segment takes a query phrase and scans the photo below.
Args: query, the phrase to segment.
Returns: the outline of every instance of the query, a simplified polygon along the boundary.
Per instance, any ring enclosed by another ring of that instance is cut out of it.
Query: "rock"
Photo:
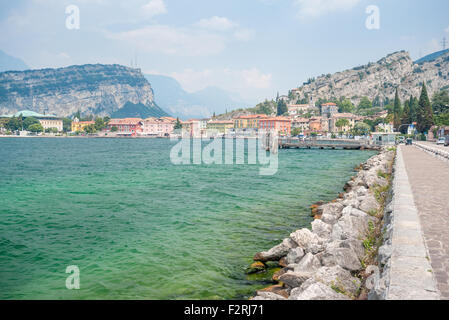
[[[393,248],[392,250],[392,246],[388,244],[385,244],[381,246],[378,251],[378,260],[381,265],[382,266],[386,265],[392,254]]]
[[[304,249],[307,252],[317,253],[323,250],[323,239],[319,238],[315,233],[313,233],[308,229],[303,228],[305,229],[298,230],[290,234],[290,238],[300,247]]]
[[[376,199],[374,195],[370,192],[371,193],[368,193],[360,203],[359,208],[361,210],[368,214],[372,215],[372,213],[376,213],[380,206]]]
[[[257,291],[257,295],[258,294],[262,292],[270,292],[281,296],[288,299],[289,295],[286,289],[281,285],[273,285],[271,286]]]
[[[296,288],[291,291],[290,295],[289,300],[350,300],[349,297],[335,291],[328,286],[320,282],[316,282],[308,286],[305,290],[301,290],[301,288]]]
[[[286,284],[288,286],[292,288],[300,287],[306,280],[312,277],[313,273],[309,272],[296,272],[288,271],[288,272],[280,276],[279,281]]]
[[[336,216],[329,214],[324,214],[321,216],[321,220],[325,223],[330,224],[328,225],[333,225],[337,223],[338,219]]]
[[[339,266],[334,266],[332,267],[323,267],[319,269],[313,277],[317,281],[322,283],[328,286],[334,287],[348,295],[356,296],[360,287],[361,283],[359,279],[352,276],[350,272],[344,269]]]
[[[352,248],[344,247],[343,241],[334,241],[327,246],[324,252],[321,257],[321,263],[325,266],[331,267],[332,266],[338,265],[347,270],[352,271],[358,271],[362,269],[361,263],[356,253]]]
[[[321,220],[314,220],[312,223],[312,229],[313,233],[317,234],[320,238],[326,239],[330,237],[332,229],[332,227],[331,225],[326,223]]]
[[[274,281],[279,281],[280,276],[284,274],[289,271],[294,270],[291,268],[285,267],[287,268],[283,268],[273,274],[272,279]]]
[[[296,248],[292,249],[291,249],[286,257],[285,261],[287,265],[292,264],[296,264],[304,257],[305,253],[303,249],[299,247]]]
[[[344,240],[353,238],[357,239],[362,238],[366,235],[369,223],[373,218],[368,215],[364,212],[359,210],[352,207],[346,207],[343,211],[343,216],[333,227],[331,236],[333,240]]]
[[[264,263],[259,261],[255,261],[257,262],[252,263],[249,268],[246,269],[246,274],[250,274],[259,272],[264,271],[266,267]]]
[[[274,247],[267,251],[263,252],[256,253],[255,257],[254,255],[254,260],[257,261],[265,262],[270,261],[277,261],[281,259],[283,257],[287,255],[290,249],[297,247],[297,244],[289,238],[286,238],[282,243]]]
[[[287,267],[288,264],[287,261],[286,257],[284,257],[280,259],[279,262],[279,266],[284,268]]]
[[[311,253],[307,253],[300,261],[298,264],[294,265],[294,272],[300,273],[303,272],[314,272],[321,267],[321,263],[319,259]]]
[[[250,300],[287,300],[286,298],[278,294],[276,294],[271,292],[267,292],[259,291],[256,297],[255,297]]]

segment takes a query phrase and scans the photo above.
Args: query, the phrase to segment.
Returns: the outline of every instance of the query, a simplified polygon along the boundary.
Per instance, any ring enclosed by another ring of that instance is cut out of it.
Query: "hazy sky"
[[[115,63],[130,65],[133,59],[145,73],[169,75],[177,79],[188,92],[211,86],[217,86],[237,94],[253,102],[274,97],[277,91],[284,93],[313,76],[339,71],[372,61],[376,61],[393,51],[408,50],[414,59],[431,52],[442,49],[440,43],[445,35],[449,40],[449,1],[445,0],[367,0],[133,0],[121,1],[113,0],[21,0],[17,1],[0,1],[0,49],[11,55],[23,59],[31,68],[60,67],[75,64],[98,63]],[[368,30],[364,24],[367,18],[366,7],[376,5],[380,11],[380,29]],[[80,28],[71,30],[66,27],[67,5],[76,5],[80,12]]]

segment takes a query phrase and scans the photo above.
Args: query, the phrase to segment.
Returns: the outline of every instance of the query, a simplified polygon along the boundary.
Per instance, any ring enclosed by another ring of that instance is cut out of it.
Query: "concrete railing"
[[[430,154],[435,156],[443,160],[448,161],[449,161],[449,149],[448,147],[448,151],[440,149],[440,148],[427,145],[419,142],[415,142],[414,145]]]

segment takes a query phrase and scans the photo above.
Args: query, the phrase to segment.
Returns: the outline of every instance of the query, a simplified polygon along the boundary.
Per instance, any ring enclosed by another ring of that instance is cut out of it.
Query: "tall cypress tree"
[[[434,124],[434,120],[432,107],[428,96],[427,89],[425,83],[423,83],[421,94],[418,105],[417,112],[417,128],[420,133],[424,133],[428,131]]]
[[[398,88],[396,88],[395,98],[393,112],[393,117],[394,126],[395,130],[398,130],[401,125],[401,112],[402,114],[401,106],[401,102],[399,98]]]
[[[401,122],[401,133],[405,134],[407,131],[407,125],[410,125],[412,122],[410,116],[410,101],[406,100],[404,103],[404,108],[402,113]]]

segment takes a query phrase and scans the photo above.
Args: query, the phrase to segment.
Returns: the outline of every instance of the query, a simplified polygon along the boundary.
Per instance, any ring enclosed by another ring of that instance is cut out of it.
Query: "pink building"
[[[166,137],[173,133],[176,119],[174,121],[170,119],[164,118],[159,119],[157,118],[151,118],[153,117],[143,120],[142,135],[149,136]]]

